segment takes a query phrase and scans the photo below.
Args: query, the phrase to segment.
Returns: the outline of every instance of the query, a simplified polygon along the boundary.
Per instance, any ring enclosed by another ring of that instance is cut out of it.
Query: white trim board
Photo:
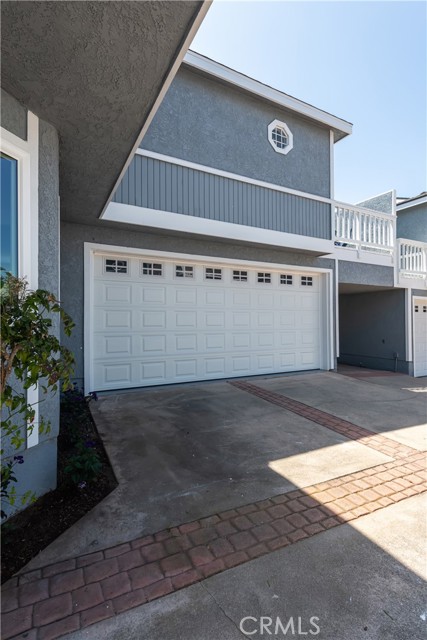
[[[317,274],[324,275],[325,309],[324,337],[326,346],[323,358],[327,369],[333,369],[335,365],[333,293],[334,289],[333,269],[307,267],[268,262],[263,262],[207,256],[141,249],[137,248],[84,242],[84,359],[85,393],[89,394],[93,390],[92,385],[94,379],[92,367],[93,358],[91,337],[93,328],[93,316],[94,290],[93,286],[94,278],[94,257],[98,255],[121,256],[126,255],[133,256],[156,257],[164,261],[188,261],[195,263],[217,265],[226,265],[238,268],[259,268],[275,270],[285,270],[292,273]]]
[[[331,204],[334,202],[329,198],[285,187],[275,184],[251,178],[241,175],[185,160],[170,156],[147,150],[138,148],[135,153],[142,156],[199,171],[220,177],[222,177],[284,193],[322,202]]]
[[[189,47],[205,17],[213,1],[214,0],[203,0],[202,5],[185,39],[182,43],[177,55],[166,77],[159,93],[152,107],[119,175],[103,208],[99,217],[102,218],[106,209],[111,201],[130,164],[156,113],[180,66]]]
[[[212,76],[274,103],[279,106],[293,111],[329,127],[341,133],[341,135],[337,135],[335,139],[338,140],[352,133],[352,124],[327,112],[317,108],[258,81],[197,53],[193,51],[188,51],[184,58],[184,63],[193,68]]]
[[[39,272],[38,263],[38,236],[39,230],[38,189],[39,141],[39,118],[28,110],[27,117],[27,140],[23,140],[2,127],[0,129],[0,145],[2,152],[18,160],[18,276],[27,280],[30,289],[37,289]],[[39,388],[35,386],[27,390],[27,400],[35,409],[34,425],[31,433],[27,435],[27,448],[37,445],[39,441],[38,427],[40,418],[39,413]]]
[[[396,206],[397,212],[410,208],[418,206],[427,203],[427,196],[424,196],[417,199],[414,199],[408,202],[403,202],[399,204]]]
[[[223,238],[236,241],[249,242],[253,244],[264,244],[296,250],[315,253],[319,255],[330,254],[333,250],[333,241],[329,240],[237,224],[208,219],[182,214],[173,213],[126,204],[111,202],[102,219],[111,221],[172,231],[207,236],[211,238]]]

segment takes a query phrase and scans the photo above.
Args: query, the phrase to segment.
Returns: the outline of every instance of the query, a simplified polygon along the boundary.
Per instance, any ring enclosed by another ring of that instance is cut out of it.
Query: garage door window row
[[[250,283],[254,281],[259,284],[275,284],[276,281],[281,285],[292,286],[296,283],[297,277],[291,274],[276,273],[260,271],[254,271],[235,269],[230,269],[231,279],[234,282]],[[122,274],[130,275],[130,272],[128,260],[124,259],[105,258],[104,263],[104,272],[108,274]],[[141,277],[162,277],[166,275],[163,263],[141,261],[139,263],[139,273]],[[174,264],[174,274],[176,278],[183,279],[194,279],[196,274],[194,265],[178,264]],[[208,267],[203,267],[204,279],[207,281],[223,281],[226,270],[219,267]],[[299,279],[301,286],[313,286],[313,276],[300,276]]]

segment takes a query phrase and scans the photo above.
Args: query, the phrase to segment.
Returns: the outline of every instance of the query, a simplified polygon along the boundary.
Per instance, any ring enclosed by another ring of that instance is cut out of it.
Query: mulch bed
[[[58,485],[56,489],[44,495],[23,511],[7,520],[1,527],[2,539],[2,557],[1,561],[2,583],[9,579],[41,551],[89,511],[118,485],[102,442],[98,434],[89,409],[88,402],[80,392],[75,390],[65,394],[61,400],[61,423],[58,441]],[[95,479],[81,483],[79,488],[64,471],[71,457],[76,454],[76,441],[89,444],[90,448],[97,453],[102,466]]]

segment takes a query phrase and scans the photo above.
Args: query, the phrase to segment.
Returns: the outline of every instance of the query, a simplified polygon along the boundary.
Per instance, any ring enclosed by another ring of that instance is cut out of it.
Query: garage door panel
[[[153,305],[157,306],[166,304],[166,291],[165,287],[161,286],[149,286],[151,287],[143,286],[136,286],[134,292],[134,299],[136,300],[136,304]]]
[[[251,296],[250,291],[231,291],[230,294],[231,299],[230,302],[230,306],[237,308],[241,307],[242,308],[250,308],[251,304]]]
[[[173,299],[173,303],[177,305],[188,305],[195,306],[197,303],[197,290],[194,288],[179,288],[171,291],[171,296]]]
[[[106,257],[98,256],[96,260],[92,325],[94,387],[98,390],[141,386],[298,370],[319,368],[321,315],[319,276],[311,276],[312,286],[301,285],[302,277],[296,273],[281,280],[279,272],[217,265],[213,268],[220,270],[221,280],[206,280],[206,270],[203,265],[177,261],[166,262],[160,258],[116,258],[108,267],[121,268],[126,264],[127,273],[105,273]],[[155,267],[160,275],[152,274]]]
[[[166,327],[166,320],[167,316],[165,311],[154,311],[145,311],[138,313],[138,317],[139,321],[136,328],[139,329],[146,329],[150,330],[165,329]]]
[[[181,353],[185,351],[188,352],[197,352],[198,348],[198,339],[197,335],[193,334],[179,334],[170,337],[173,339],[171,340],[172,344],[169,353],[175,353],[173,352]]]
[[[94,316],[94,323],[95,329],[103,331],[108,330],[115,330],[132,329],[132,310],[114,309],[96,309]]]
[[[224,351],[226,347],[226,337],[224,333],[208,333],[200,336],[200,340],[204,346],[204,351],[219,350]]]

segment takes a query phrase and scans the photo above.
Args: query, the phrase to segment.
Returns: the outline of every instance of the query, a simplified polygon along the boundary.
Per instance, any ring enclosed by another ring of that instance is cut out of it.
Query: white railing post
[[[395,233],[396,218],[389,214],[381,213],[361,207],[353,206],[337,202],[334,204],[335,216],[335,241],[339,247],[344,245],[350,248],[380,253],[393,254]]]
[[[427,243],[404,239],[398,239],[397,256],[398,256],[399,274],[400,278],[424,280],[427,284]]]

